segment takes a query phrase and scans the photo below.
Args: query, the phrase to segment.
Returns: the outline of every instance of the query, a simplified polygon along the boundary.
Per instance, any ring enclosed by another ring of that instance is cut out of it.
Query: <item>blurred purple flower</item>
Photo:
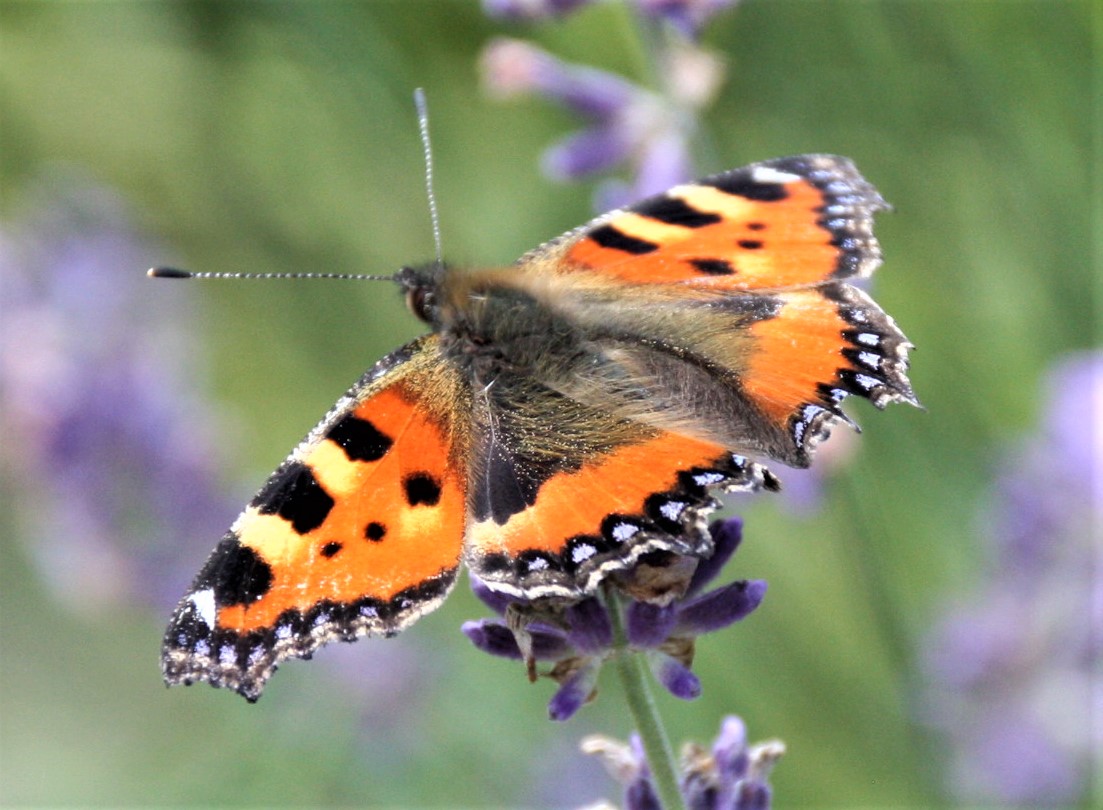
[[[655,678],[674,696],[690,700],[700,695],[700,682],[691,670],[696,636],[719,630],[751,614],[761,602],[766,590],[765,581],[738,581],[701,594],[736,550],[741,540],[741,520],[715,521],[710,528],[715,553],[706,560],[678,562],[664,574],[672,581],[680,578],[680,585],[666,591],[662,603],[626,598],[625,623],[629,651],[645,655]],[[533,673],[536,662],[549,662],[553,665],[547,674],[561,685],[549,703],[549,714],[553,720],[566,720],[592,698],[601,665],[616,653],[612,625],[607,609],[598,598],[591,597],[569,606],[550,618],[541,613],[518,630],[517,623],[497,618],[466,622],[461,629],[478,648],[492,655],[526,661]],[[508,617],[510,609],[526,608],[529,604],[501,595],[473,577],[473,591],[500,615]],[[680,562],[696,562],[696,568],[681,566]]]
[[[991,545],[990,565],[975,593],[959,602],[936,627],[926,646],[926,666],[933,684],[927,705],[931,721],[949,736],[952,747],[953,789],[965,800],[1036,806],[1065,805],[1085,795],[1092,757],[1103,741],[1091,723],[1093,696],[1103,654],[1103,593],[1092,577],[1103,570],[1103,436],[1098,415],[1103,411],[1103,352],[1068,357],[1051,372],[1043,389],[1049,393],[1040,431],[1009,455],[981,520]]]
[[[639,12],[650,19],[667,22],[682,35],[689,38],[696,38],[702,28],[714,15],[735,5],[739,0],[634,0],[634,5]],[[484,13],[493,18],[514,22],[532,22],[560,18],[584,6],[593,4],[594,0],[482,0]]]
[[[636,4],[642,13],[654,19],[666,21],[685,37],[693,39],[697,38],[705,24],[716,14],[734,6],[739,0],[636,0]]]
[[[517,22],[532,22],[565,16],[579,7],[590,4],[594,0],[482,0],[483,9],[488,16],[498,19]]]
[[[717,57],[694,46],[672,47],[663,52],[664,95],[655,94],[614,74],[584,66],[568,64],[532,44],[516,39],[498,38],[486,45],[481,58],[483,84],[488,94],[501,100],[535,93],[565,107],[588,121],[588,126],[558,141],[545,151],[541,164],[546,175],[560,181],[577,180],[627,164],[633,179],[630,183],[611,181],[598,191],[598,204],[601,210],[621,206],[694,178],[688,143],[695,129],[697,111],[712,101],[723,77],[723,64]]]
[[[786,750],[781,741],[771,741],[747,747],[745,725],[737,716],[728,716],[722,722],[720,732],[709,751],[694,743],[684,745],[681,758],[681,790],[688,810],[768,810],[771,805],[771,791],[768,781],[769,772]],[[589,736],[582,741],[582,751],[600,757],[607,770],[624,788],[624,810],[659,810],[660,805],[651,781],[650,772],[639,737],[633,734],[627,744],[599,735]]]
[[[154,252],[135,231],[117,195],[83,178],[59,174],[45,177],[28,194],[20,219],[8,221],[0,231],[0,286],[5,312],[0,327],[0,463],[19,495],[18,518],[31,557],[54,595],[82,612],[136,598],[167,608],[191,575],[196,537],[217,537],[236,509],[217,487],[219,415],[198,395],[195,336],[188,333],[188,296],[176,286],[169,292],[147,281],[142,273]]]

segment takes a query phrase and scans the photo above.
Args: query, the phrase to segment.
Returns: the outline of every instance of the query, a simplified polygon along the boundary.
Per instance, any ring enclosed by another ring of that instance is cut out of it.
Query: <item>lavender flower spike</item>
[[[0,465],[13,472],[22,489],[16,517],[27,540],[26,551],[53,597],[84,614],[125,604],[170,605],[177,589],[160,587],[191,576],[191,538],[219,532],[236,510],[236,499],[222,493],[218,473],[220,451],[227,443],[216,406],[202,398],[196,336],[188,335],[188,290],[143,283],[143,270],[159,251],[138,232],[123,200],[111,190],[72,170],[45,173],[27,186],[18,217],[0,224],[0,451]]]
[[[785,751],[784,743],[771,741],[747,747],[744,723],[737,716],[728,716],[723,720],[720,732],[709,751],[694,743],[687,743],[683,748],[681,758],[681,792],[688,810],[767,810],[771,807],[772,793],[768,780],[769,773]],[[633,735],[627,744],[601,735],[594,735],[583,739],[581,746],[584,753],[598,756],[609,773],[622,785],[625,810],[648,810],[659,807],[648,766],[637,736]]]
[[[1041,389],[1049,395],[1038,430],[1007,455],[980,522],[986,529],[990,558],[972,592],[952,606],[928,640],[925,659],[928,673],[927,719],[945,733],[950,750],[950,788],[965,803],[1031,807],[1074,805],[1091,794],[1091,768],[1099,750],[1099,728],[1092,725],[1091,702],[1099,696],[1099,664],[1103,657],[1103,598],[1091,572],[1098,574],[1103,520],[1103,438],[1098,413],[1103,399],[1103,352],[1097,350],[1068,356],[1048,374]]]
[[[694,176],[688,141],[694,126],[692,113],[712,102],[724,73],[721,60],[706,51],[688,46],[664,52],[664,72],[668,77],[662,96],[605,71],[567,63],[528,42],[500,37],[485,47],[481,61],[484,90],[491,96],[506,99],[534,93],[564,107],[585,119],[588,125],[553,144],[542,156],[544,174],[561,182],[583,178],[627,164],[634,178],[631,183],[611,180],[597,193],[601,208],[617,207],[689,180]]]
[[[702,593],[733,553],[741,540],[741,522],[737,519],[713,522],[710,531],[714,552],[708,560],[686,559],[691,564],[685,571],[680,562],[664,571],[677,570],[674,579],[681,582],[680,598],[668,593],[659,603],[624,597],[628,653],[644,654],[655,678],[673,695],[682,699],[695,699],[701,692],[701,682],[691,670],[696,636],[724,628],[750,614],[762,601],[767,587],[764,581],[739,581]],[[606,606],[596,598],[588,598],[562,609],[506,598],[473,578],[473,591],[501,617],[464,623],[462,630],[475,646],[491,655],[525,661],[534,678],[537,663],[551,663],[551,669],[544,674],[561,684],[548,707],[553,720],[566,720],[593,697],[597,676],[603,663],[622,651],[615,648],[612,623]]]

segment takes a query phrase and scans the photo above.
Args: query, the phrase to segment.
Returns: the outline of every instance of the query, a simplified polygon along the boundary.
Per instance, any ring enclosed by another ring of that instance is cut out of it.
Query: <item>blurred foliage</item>
[[[768,157],[811,151],[849,155],[897,208],[878,222],[887,262],[875,281],[878,299],[915,341],[913,382],[928,410],[854,408],[865,429],[853,463],[832,477],[821,509],[802,516],[771,496],[731,504],[747,518],[746,543],[729,576],[766,578],[771,592],[753,619],[702,643],[697,664],[705,695],[694,703],[661,702],[674,739],[710,740],[723,713],[740,713],[754,738],[781,737],[790,749],[774,775],[778,806],[938,806],[942,799],[940,744],[916,722],[916,646],[948,596],[966,588],[981,563],[975,526],[978,502],[1007,441],[1027,429],[1038,412],[1040,375],[1059,354],[1094,344],[1093,299],[1101,276],[1091,264],[1092,76],[1090,2],[803,2],[748,0],[705,30],[705,43],[728,58],[732,77],[706,121],[721,169]],[[479,50],[501,27],[462,2],[119,2],[79,4],[5,1],[0,7],[0,216],[16,220],[27,204],[24,191],[52,167],[74,166],[124,194],[139,225],[167,247],[148,261],[205,270],[386,272],[433,255],[411,90],[423,85],[430,101],[445,252],[456,263],[502,263],[588,218],[589,187],[552,185],[538,174],[537,155],[573,123],[538,101],[496,105],[481,97],[475,72]],[[77,616],[54,601],[31,566],[11,509],[4,508],[1,540],[0,801],[9,805],[572,805],[614,794],[613,783],[574,750],[585,733],[627,734],[628,722],[612,678],[595,704],[562,727],[544,719],[549,684],[527,685],[520,667],[477,655],[457,630],[460,621],[484,614],[462,584],[445,607],[397,640],[368,642],[319,653],[365,671],[361,691],[314,663],[286,665],[257,706],[205,687],[164,691],[156,668],[164,615],[143,606]],[[209,394],[235,417],[234,453],[225,480],[245,497],[367,365],[419,330],[392,289],[370,283],[203,284],[191,349],[210,362]],[[558,23],[519,32],[564,57],[642,77],[645,69],[631,21],[616,4],[600,4]],[[412,689],[383,671],[395,660],[414,671]],[[217,538],[198,535],[190,552],[197,568]],[[137,297],[165,295],[133,267]]]

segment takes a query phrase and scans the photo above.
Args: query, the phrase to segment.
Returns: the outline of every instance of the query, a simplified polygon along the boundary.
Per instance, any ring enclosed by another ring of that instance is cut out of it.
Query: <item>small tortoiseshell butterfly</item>
[[[750,456],[803,468],[835,420],[848,421],[839,403],[853,393],[881,407],[892,401],[916,403],[906,373],[909,343],[890,317],[848,279],[866,277],[881,263],[871,215],[888,206],[846,158],[812,155],[765,161],[704,179],[605,215],[526,254],[511,268],[463,271],[440,265],[401,269],[394,277],[431,332],[381,360],[344,396],[276,471],[222,539],[176,610],[163,641],[163,669],[167,684],[204,680],[256,700],[279,661],[309,655],[330,640],[395,634],[440,604],[462,564],[497,591],[522,597],[575,599],[593,593],[603,578],[658,550],[706,557],[711,551],[703,515],[718,506],[709,490],[777,489],[775,477]]]

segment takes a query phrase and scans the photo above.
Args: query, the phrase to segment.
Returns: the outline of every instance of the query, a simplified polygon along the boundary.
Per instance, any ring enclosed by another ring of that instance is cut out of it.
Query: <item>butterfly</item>
[[[699,180],[602,216],[524,255],[511,267],[465,271],[438,263],[395,274],[412,310],[432,330],[379,361],[351,388],[277,469],[218,544],[177,608],[163,640],[163,672],[167,684],[206,681],[255,701],[281,660],[308,657],[326,642],[395,634],[441,604],[463,565],[497,592],[527,599],[579,600],[655,551],[705,557],[712,551],[703,520],[717,505],[715,490],[777,489],[778,481],[761,460],[805,468],[835,422],[851,423],[839,403],[854,394],[881,408],[891,402],[917,403],[906,375],[909,343],[890,317],[851,280],[868,277],[882,261],[871,218],[888,205],[845,157],[806,155],[762,162]]]

